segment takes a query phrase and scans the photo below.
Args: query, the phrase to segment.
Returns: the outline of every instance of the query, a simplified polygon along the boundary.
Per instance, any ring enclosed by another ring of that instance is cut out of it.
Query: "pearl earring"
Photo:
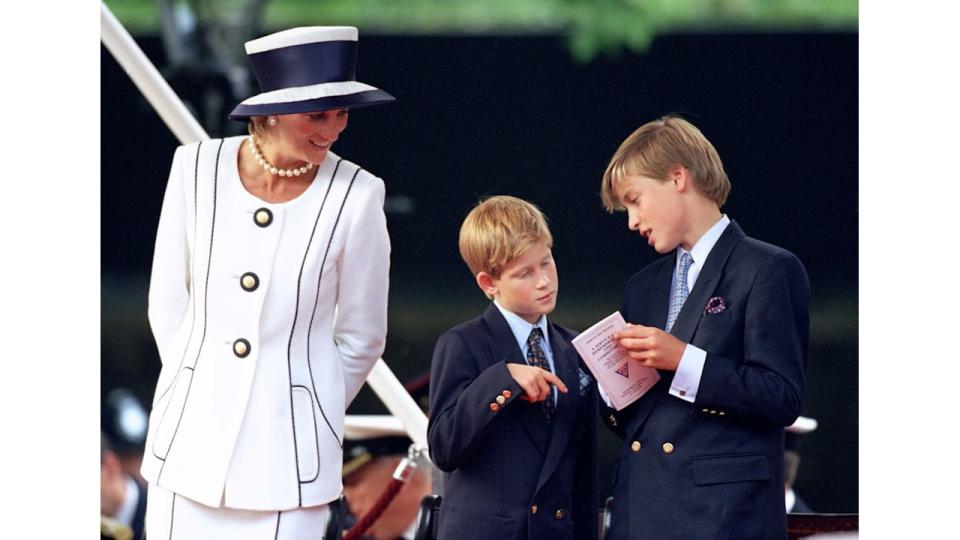
[[[277,119],[275,116],[272,116],[268,117],[267,123],[271,126],[276,126],[277,124]]]

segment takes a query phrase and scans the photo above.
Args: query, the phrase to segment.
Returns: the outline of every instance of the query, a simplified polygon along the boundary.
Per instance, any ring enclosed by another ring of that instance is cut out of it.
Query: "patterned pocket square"
[[[703,313],[707,314],[714,315],[721,313],[725,311],[727,306],[724,298],[720,296],[716,296],[711,298],[707,303]]]
[[[579,393],[581,396],[586,394],[590,385],[593,381],[592,376],[583,370],[578,367],[579,375]]]

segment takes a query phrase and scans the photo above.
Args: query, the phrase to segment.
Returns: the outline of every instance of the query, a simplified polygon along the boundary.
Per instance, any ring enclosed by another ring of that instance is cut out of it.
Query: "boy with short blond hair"
[[[602,178],[601,197],[605,207],[610,212],[624,209],[614,189],[617,182],[632,174],[643,173],[652,178],[663,179],[667,178],[672,167],[680,163],[685,163],[698,193],[716,204],[718,209],[724,205],[731,189],[731,185],[716,149],[693,124],[677,116],[668,116],[641,126],[622,143],[611,159]]]
[[[474,277],[483,272],[498,276],[505,264],[526,251],[531,245],[542,242],[548,249],[552,249],[553,239],[545,218],[535,206],[523,200],[507,196],[494,196],[477,205],[467,216],[461,226],[459,240],[459,247],[461,255]]]
[[[639,400],[621,411],[610,409],[603,415],[612,429],[624,438],[614,480],[610,538],[614,540],[668,538],[711,539],[786,538],[783,480],[784,427],[793,423],[801,411],[809,336],[809,284],[803,265],[791,252],[746,236],[737,224],[720,212],[731,187],[716,149],[696,127],[679,117],[668,116],[641,126],[623,142],[610,161],[601,181],[601,198],[607,210],[626,210],[629,229],[640,234],[658,253],[669,255],[638,271],[628,282],[621,314],[631,325],[614,336],[638,364],[660,370],[662,379]]]
[[[437,340],[431,371],[429,438],[430,453],[435,465],[445,472],[438,538],[523,540],[530,539],[572,540],[597,536],[597,385],[581,366],[579,357],[570,342],[576,333],[546,320],[555,307],[559,281],[551,250],[553,240],[543,215],[534,205],[511,196],[494,196],[480,203],[466,217],[460,231],[460,252],[482,292],[493,300],[482,316],[448,330]]]

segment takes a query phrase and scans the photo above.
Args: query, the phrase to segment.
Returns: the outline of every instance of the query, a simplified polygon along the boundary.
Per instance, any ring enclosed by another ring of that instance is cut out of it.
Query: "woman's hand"
[[[542,401],[551,395],[550,385],[555,385],[562,393],[567,393],[568,389],[561,379],[554,374],[541,368],[523,364],[511,363],[506,363],[507,367],[512,377],[517,382],[524,392],[519,398],[532,403]]]

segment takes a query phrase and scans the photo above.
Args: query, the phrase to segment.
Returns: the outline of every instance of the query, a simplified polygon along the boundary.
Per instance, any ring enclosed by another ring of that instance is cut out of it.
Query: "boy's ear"
[[[685,167],[681,165],[673,165],[668,172],[668,178],[674,185],[676,190],[681,193],[685,192],[692,181],[689,170]]]
[[[476,276],[476,280],[477,284],[480,288],[489,298],[493,298],[497,292],[497,288],[494,282],[494,279],[492,275],[486,272],[479,272]]]

